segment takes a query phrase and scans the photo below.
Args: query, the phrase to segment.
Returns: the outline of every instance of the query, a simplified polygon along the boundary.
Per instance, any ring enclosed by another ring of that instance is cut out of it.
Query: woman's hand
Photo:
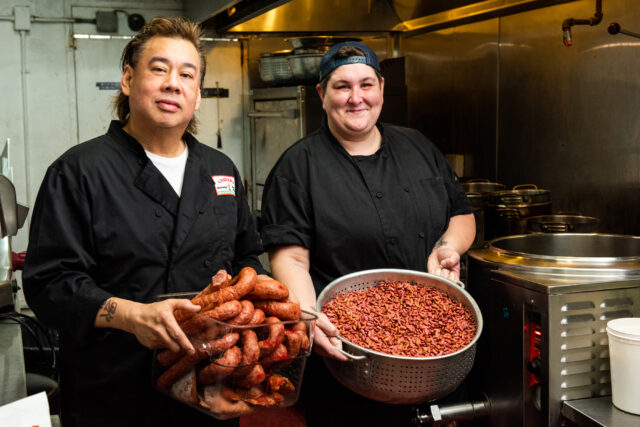
[[[459,280],[460,272],[460,255],[466,252],[473,242],[475,235],[475,219],[473,213],[469,214],[457,215],[450,218],[449,225],[445,232],[436,243],[427,261],[427,271],[431,273],[453,281]]]
[[[436,246],[429,256],[427,264],[427,269],[429,273],[434,274],[454,282],[458,280],[460,275],[460,256],[456,250],[447,246]]]
[[[315,322],[313,348],[320,355],[343,361],[350,360],[337,350],[343,345],[336,337],[338,333],[337,329],[324,314],[315,310],[316,304],[316,295],[312,280],[309,273],[310,263],[309,250],[303,247],[293,245],[284,247],[274,248],[269,251],[269,257],[273,274],[275,278],[285,284],[290,290],[289,300],[300,303],[301,308],[314,314],[319,318]]]
[[[342,348],[342,342],[336,338],[338,331],[336,327],[332,324],[324,313],[318,312],[313,313],[319,318],[315,321],[314,339],[313,348],[319,355],[332,358],[343,361],[347,361],[350,359],[337,350]]]

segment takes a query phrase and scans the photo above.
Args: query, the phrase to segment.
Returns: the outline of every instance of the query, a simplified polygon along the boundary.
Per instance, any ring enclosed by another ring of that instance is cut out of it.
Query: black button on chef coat
[[[141,412],[157,393],[150,388],[151,351],[143,347],[132,334],[110,329],[97,329],[93,327],[97,311],[108,297],[115,296],[140,302],[153,302],[159,294],[202,290],[220,268],[236,275],[243,266],[251,266],[260,273],[264,272],[257,258],[262,251],[238,171],[228,157],[184,134],[189,151],[180,198],[146,155],[141,145],[124,131],[119,123],[114,121],[105,135],[71,148],[50,166],[43,181],[34,207],[23,278],[26,299],[38,318],[61,333],[62,393],[71,394],[75,407],[127,417],[126,407]],[[224,185],[215,185],[216,177],[223,177]]]
[[[350,156],[330,133],[325,119],[321,128],[292,146],[279,159],[266,181],[262,203],[262,235],[265,248],[298,244],[310,250],[310,272],[317,292],[337,277],[356,271],[373,268],[402,268],[426,271],[426,260],[435,243],[447,228],[451,216],[472,213],[472,208],[456,177],[443,156],[431,142],[416,130],[384,124],[377,124],[382,136],[382,147],[372,156]]]

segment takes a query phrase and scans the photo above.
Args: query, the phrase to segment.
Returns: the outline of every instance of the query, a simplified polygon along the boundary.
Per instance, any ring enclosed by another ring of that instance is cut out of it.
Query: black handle
[[[527,363],[527,368],[529,372],[537,376],[541,376],[541,372],[542,364],[540,358],[536,357],[531,360],[531,361]]]
[[[619,24],[614,22],[615,23],[611,23],[608,27],[608,32],[612,35],[614,35],[620,32],[621,28]]]

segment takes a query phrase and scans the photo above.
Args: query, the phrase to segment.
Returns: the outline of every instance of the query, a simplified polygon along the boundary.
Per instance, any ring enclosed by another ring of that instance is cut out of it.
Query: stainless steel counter
[[[9,403],[27,396],[26,387],[24,358],[23,355],[23,345],[20,325],[14,322],[5,320],[0,320],[0,406]]]
[[[640,416],[631,414],[618,409],[612,403],[610,395],[604,397],[565,401],[563,402],[562,415],[579,426],[584,427],[635,427],[640,426]]]

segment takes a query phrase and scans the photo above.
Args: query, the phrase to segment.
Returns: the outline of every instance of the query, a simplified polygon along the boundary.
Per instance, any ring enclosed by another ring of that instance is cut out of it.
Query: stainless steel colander
[[[324,305],[343,292],[362,290],[375,286],[382,281],[407,281],[416,285],[433,287],[442,291],[468,309],[472,315],[477,327],[476,335],[468,345],[455,353],[434,357],[409,357],[389,355],[363,348],[341,337],[344,352],[353,361],[343,362],[330,358],[324,359],[328,368],[335,378],[350,390],[367,398],[387,403],[398,404],[413,404],[427,402],[441,398],[455,390],[469,373],[474,361],[476,344],[483,327],[482,315],[477,304],[465,290],[450,281],[434,275],[417,271],[394,269],[377,269],[358,272],[347,275],[333,281],[324,289],[318,298],[317,308],[320,312]]]

